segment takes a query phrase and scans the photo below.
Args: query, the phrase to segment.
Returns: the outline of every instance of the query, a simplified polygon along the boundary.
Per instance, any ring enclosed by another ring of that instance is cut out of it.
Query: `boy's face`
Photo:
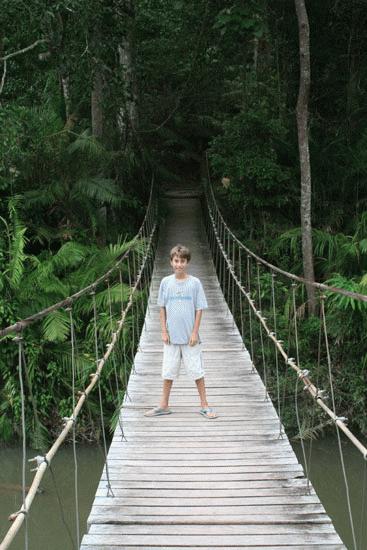
[[[179,257],[178,255],[174,255],[170,263],[175,273],[180,274],[180,273],[184,273],[187,267],[188,263],[187,259],[185,258]]]

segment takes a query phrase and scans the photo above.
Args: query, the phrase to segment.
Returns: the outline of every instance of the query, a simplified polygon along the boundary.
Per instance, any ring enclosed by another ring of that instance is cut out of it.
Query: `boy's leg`
[[[217,416],[210,408],[207,401],[205,383],[204,378],[205,374],[201,348],[201,344],[198,343],[194,346],[186,345],[182,346],[183,358],[189,377],[195,380],[198,390],[200,398],[202,410],[201,413],[203,413],[203,409],[205,409],[205,415],[209,418],[216,418]]]
[[[167,409],[168,407],[170,392],[172,387],[173,381],[174,380],[164,379],[163,381],[163,385],[161,398],[159,406],[160,408]]]
[[[204,409],[210,406],[206,398],[206,393],[204,375],[202,378],[198,378],[195,382],[198,389],[199,394],[200,398],[200,402],[203,409]]]
[[[163,414],[171,413],[168,406],[170,393],[174,379],[178,378],[180,363],[180,345],[164,344],[164,349],[162,371],[163,384],[161,397],[159,406],[143,414],[146,416],[157,416]]]
[[[204,377],[201,378],[196,380],[195,381],[199,394],[202,408],[207,408],[209,405],[207,401],[205,383]]]
[[[204,377],[201,378],[196,380],[195,380],[199,394],[201,402],[201,407],[204,409],[209,407],[209,405],[207,401],[205,383]],[[218,416],[212,411],[210,411],[206,413],[208,417],[214,417]]]

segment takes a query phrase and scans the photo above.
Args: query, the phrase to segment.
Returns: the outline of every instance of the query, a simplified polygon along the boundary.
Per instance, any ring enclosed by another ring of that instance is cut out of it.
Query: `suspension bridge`
[[[75,475],[76,546],[83,550],[192,549],[210,550],[247,548],[338,549],[345,548],[309,479],[305,452],[306,471],[301,467],[282,425],[279,388],[277,383],[276,409],[270,398],[264,340],[271,343],[275,351],[275,378],[278,383],[280,362],[296,374],[296,396],[302,387],[335,424],[343,468],[346,495],[355,550],[364,548],[356,538],[340,439],[340,431],[351,440],[366,461],[367,449],[348,429],[345,419],[336,413],[331,381],[331,401],[313,382],[308,371],[302,369],[297,337],[296,285],[305,283],[301,278],[282,272],[256,256],[237,240],[223,220],[209,184],[203,194],[194,189],[166,192],[167,215],[158,228],[156,203],[152,189],[145,219],[135,240],[144,242],[138,254],[131,248],[99,280],[53,307],[68,309],[73,334],[73,304],[83,295],[90,294],[96,319],[95,293],[99,285],[105,285],[115,278],[121,280],[121,264],[128,262],[130,295],[125,300],[121,296],[121,317],[114,326],[111,316],[111,339],[103,356],[99,351],[97,326],[95,330],[97,368],[86,388],[75,388],[75,364],[71,364],[72,388],[76,396],[71,416],[64,419],[64,429],[47,454],[36,457],[36,473],[28,494],[23,488],[23,505],[13,516],[10,529],[0,545],[1,550],[8,548],[31,511],[31,505],[43,476],[63,441],[72,435],[75,453],[75,431],[78,415],[89,394],[99,383],[105,364],[113,360],[114,348],[122,337],[126,317],[141,306],[133,300],[138,289],[150,289],[143,326],[132,327],[139,340],[121,406],[118,424],[108,451],[103,427],[105,464],[88,520],[88,532],[81,536],[78,518],[78,479]],[[172,416],[146,418],[143,413],[158,403],[161,387],[162,348],[157,297],[160,280],[170,272],[168,252],[178,242],[189,246],[193,256],[188,271],[202,280],[209,307],[204,313],[200,327],[208,400],[218,414],[218,419],[208,420],[198,414],[200,405],[195,386],[183,375],[174,383],[171,395]],[[289,277],[291,302],[294,309],[293,340],[296,358],[292,358],[277,334],[276,303],[276,276]],[[21,335],[28,325],[37,322],[53,309],[49,309],[0,331],[2,335],[17,333],[20,381],[24,370],[24,343]],[[271,270],[271,320],[262,315],[261,267]],[[328,345],[323,292],[335,291],[365,302],[367,297],[316,284],[320,291],[320,311],[326,349]],[[254,346],[260,341],[260,364],[254,364]],[[123,386],[123,377],[114,364],[115,381]],[[23,485],[26,464],[23,458]],[[73,335],[71,341],[73,359]]]

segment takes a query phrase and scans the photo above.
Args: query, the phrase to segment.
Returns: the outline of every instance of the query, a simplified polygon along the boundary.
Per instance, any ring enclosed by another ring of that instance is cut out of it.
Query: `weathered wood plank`
[[[129,513],[136,515],[158,515],[163,516],[168,515],[183,516],[186,523],[191,523],[191,516],[207,515],[218,516],[244,516],[248,514],[252,516],[257,514],[280,515],[286,517],[292,514],[307,515],[307,513],[316,514],[321,514],[326,512],[321,504],[309,503],[303,503],[291,505],[283,504],[249,505],[226,506],[224,510],[222,506],[194,506],[180,505],[176,500],[176,506],[146,506],[142,505],[130,506],[113,506],[111,503],[113,498],[109,496],[110,505],[102,505],[94,504],[90,518],[90,523],[94,523],[96,517],[101,519],[100,523],[118,523],[120,518]]]
[[[223,536],[227,534],[238,535],[271,534],[275,533],[280,534],[325,533],[329,533],[333,532],[332,524],[310,524],[304,523],[302,524],[290,523],[288,524],[254,524],[232,525],[199,525],[195,524],[183,525],[127,525],[119,524],[115,525],[97,524],[90,527],[89,534],[122,534],[151,534],[198,535],[219,535]]]
[[[186,497],[180,495],[180,505],[204,507],[248,506],[277,505],[288,505],[288,506],[304,504],[318,504],[319,501],[317,495],[302,495],[292,494],[290,490],[288,495],[267,496],[249,497],[238,496],[224,497],[219,496],[204,497],[191,495]],[[154,496],[148,492],[140,497],[135,497],[131,496],[121,497],[116,496],[112,498],[103,496],[95,498],[95,506],[105,506],[118,508],[122,508],[128,506],[150,506],[154,507],[167,506],[177,507],[178,502],[176,497],[166,497]]]
[[[169,473],[165,471],[161,472],[155,472],[154,479],[157,481],[165,481],[184,482],[193,481],[193,482],[202,481],[247,481],[282,480],[288,481],[290,479],[304,480],[302,469],[292,471],[281,471],[277,470],[272,472],[211,472],[209,473],[200,471],[196,472],[191,471],[175,473]],[[139,470],[130,469],[130,471],[117,469],[116,472],[110,470],[110,478],[116,481],[133,480],[152,481],[152,473],[143,471],[140,467]],[[105,470],[102,473],[101,480],[107,480]]]
[[[332,544],[336,544],[340,543],[340,538],[334,533],[329,533],[315,534],[305,532],[301,534],[284,535],[280,534],[244,535],[223,535],[208,536],[202,535],[196,536],[182,535],[178,536],[174,535],[154,535],[154,544],[160,546],[167,548],[179,545],[185,547],[205,545],[209,547],[215,544],[223,547],[244,545],[248,546],[271,545],[289,546],[291,537],[292,544],[304,545],[311,544],[315,545]],[[84,538],[86,544],[98,545],[99,544],[114,546],[121,544],[122,538],[120,535],[107,534],[99,535],[91,535],[87,534]],[[144,547],[148,544],[152,544],[152,535],[123,535],[123,539],[124,544]]]
[[[224,547],[227,550],[244,550],[249,548],[249,546],[217,546],[179,546],[155,546],[145,545],[143,550],[199,550],[223,550]],[[326,542],[325,544],[321,543],[303,545],[293,545],[291,541],[287,544],[286,548],[290,548],[293,550],[315,550],[318,548],[322,548],[322,550],[345,550],[345,546],[341,544],[330,544]],[[86,545],[83,544],[82,549],[85,550],[104,550],[123,550],[136,550],[137,546],[116,545],[112,546],[88,544]],[[272,543],[269,547],[262,544],[261,546],[256,545],[256,550],[284,550],[285,546],[274,546]]]
[[[290,496],[299,495],[303,496],[308,494],[307,487],[284,487],[258,488],[250,489],[238,488],[224,489],[213,486],[211,489],[203,489],[202,487],[185,489],[176,486],[174,489],[153,488],[150,486],[137,489],[122,487],[124,488],[117,487],[113,483],[113,491],[115,496],[121,499],[134,498],[168,498],[177,499],[178,498],[195,499],[199,498],[210,499],[217,497],[221,499],[224,497],[233,499],[237,498],[262,497]],[[106,493],[105,482],[97,490],[96,497],[105,497]],[[314,496],[314,491],[311,492]]]
[[[264,525],[294,524],[311,525],[316,524],[320,525],[331,524],[330,518],[324,513],[305,513],[301,514],[293,513],[291,516],[286,513],[273,513],[269,514],[247,514],[243,515],[239,514],[235,515],[216,514],[215,516],[202,514],[198,515],[186,516],[172,515],[172,513],[167,513],[163,516],[150,514],[142,515],[126,514],[118,517],[98,516],[94,518],[93,525],[146,525],[202,525],[206,526],[213,525],[255,525],[253,524]]]

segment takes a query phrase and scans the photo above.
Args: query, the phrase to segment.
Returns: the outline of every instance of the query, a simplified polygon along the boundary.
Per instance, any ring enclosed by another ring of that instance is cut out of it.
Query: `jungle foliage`
[[[0,263],[0,321],[3,326],[67,296],[99,275],[123,251],[141,223],[148,196],[152,170],[161,185],[204,177],[207,152],[215,192],[224,215],[239,238],[259,254],[288,271],[302,274],[301,250],[299,168],[295,112],[299,72],[297,24],[293,1],[269,2],[262,0],[231,1],[131,0],[65,0],[58,2],[13,0],[1,8],[0,57],[2,61],[0,92]],[[359,292],[366,293],[367,242],[366,65],[365,57],[367,8],[364,1],[337,2],[310,0],[307,4],[311,33],[310,141],[313,191],[313,231],[316,279]],[[30,433],[35,433],[35,415],[46,432],[70,410],[70,387],[60,382],[71,367],[67,343],[71,333],[66,315],[59,313],[28,332],[24,340],[29,364],[27,415]],[[347,298],[327,296],[327,311],[340,413],[345,413],[366,434],[367,378],[366,308]],[[20,408],[15,345],[6,339],[0,361],[0,439],[9,440],[18,432]],[[85,302],[77,313],[78,340],[87,342],[79,354],[81,385],[92,369],[91,311]],[[304,318],[300,324],[304,365],[316,370],[319,318]],[[277,281],[281,314],[279,331],[286,331],[291,319],[286,281]],[[85,417],[81,426],[89,438],[98,401],[89,400],[90,416]],[[112,415],[114,398],[106,378],[104,394]],[[294,425],[294,410],[289,396],[288,425]],[[294,386],[286,388],[287,374],[282,373],[285,395],[293,395]],[[298,307],[305,303],[301,289],[296,290]],[[98,320],[102,332],[108,324],[103,314]],[[113,292],[116,298],[121,289],[116,281]],[[129,279],[124,272],[124,293]],[[264,288],[270,284],[264,273]],[[103,305],[103,292],[97,297]]]

